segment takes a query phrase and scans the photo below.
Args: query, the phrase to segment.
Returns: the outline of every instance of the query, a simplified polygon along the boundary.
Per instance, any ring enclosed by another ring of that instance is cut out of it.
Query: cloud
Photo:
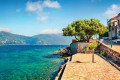
[[[44,16],[40,17],[37,17],[37,19],[38,21],[47,22],[48,16]]]
[[[45,0],[44,1],[40,1],[32,2],[28,1],[26,5],[26,11],[30,13],[34,13],[38,16],[37,19],[38,21],[42,21],[45,22],[48,18],[48,16],[44,16],[44,11],[43,13],[44,8],[60,8],[61,7],[59,3],[57,1]]]
[[[10,32],[11,31],[7,28],[0,27],[0,31]]]
[[[28,1],[26,5],[26,9],[29,13],[30,12],[42,11],[43,8],[41,4],[40,5],[40,1],[34,2],[30,2]]]
[[[105,11],[104,16],[111,18],[112,17],[116,15],[120,12],[120,6],[113,4],[109,9],[108,7],[107,11]]]
[[[56,1],[45,0],[43,3],[44,8],[45,7],[56,8],[60,8],[61,7],[59,3]]]
[[[62,31],[55,29],[46,29],[42,31],[38,34],[58,34],[62,33]]]
[[[17,14],[18,13],[21,12],[21,11],[20,7],[19,9],[16,9]]]

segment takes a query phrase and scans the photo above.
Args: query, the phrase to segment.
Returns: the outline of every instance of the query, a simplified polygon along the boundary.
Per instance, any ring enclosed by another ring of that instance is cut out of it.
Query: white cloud
[[[56,1],[45,0],[43,3],[44,8],[45,7],[56,8],[60,8],[61,7],[59,3]]]
[[[44,1],[40,1],[32,2],[28,1],[26,5],[26,11],[30,13],[30,12],[33,13],[37,14],[38,18],[37,16],[37,20],[42,21],[46,22],[44,21],[48,19],[48,15],[47,17],[42,15],[45,14],[43,12],[44,8],[47,8],[45,7],[50,8],[60,8],[61,7],[59,3],[57,1],[45,0]]]
[[[42,31],[38,34],[58,34],[62,33],[62,31],[55,29],[46,29]]]
[[[47,22],[48,16],[44,16],[40,17],[37,17],[37,19],[38,21]]]
[[[30,2],[28,1],[26,5],[26,9],[29,13],[30,12],[42,11],[42,7],[43,8],[41,4],[40,5],[40,1],[34,2]]]
[[[11,31],[7,28],[0,27],[0,31],[10,32]]]
[[[19,9],[16,9],[17,14],[18,13],[21,12],[21,11],[20,7]]]
[[[105,11],[104,16],[109,17],[110,17],[110,18],[115,16],[116,15],[120,12],[120,6],[113,4],[109,9],[108,7],[107,11]]]

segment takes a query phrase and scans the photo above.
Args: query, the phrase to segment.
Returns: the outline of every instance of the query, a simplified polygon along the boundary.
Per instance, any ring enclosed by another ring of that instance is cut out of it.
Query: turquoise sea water
[[[52,52],[59,49],[60,48],[64,48],[68,46],[64,45],[33,45],[7,45],[5,46],[0,46],[0,80],[54,80],[54,78],[57,74],[57,72],[59,68],[60,65],[64,63],[64,61],[59,54],[57,54],[54,52]]]

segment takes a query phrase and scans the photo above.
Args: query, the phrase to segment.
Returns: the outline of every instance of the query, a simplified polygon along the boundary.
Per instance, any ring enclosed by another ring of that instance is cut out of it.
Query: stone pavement
[[[110,64],[103,59],[97,55],[96,54],[94,55],[95,59],[95,63],[90,62],[93,60],[91,60],[92,54],[84,54],[78,53],[72,56],[72,60],[71,62],[67,62],[65,69],[62,76],[61,80],[120,80],[120,71],[119,71]]]

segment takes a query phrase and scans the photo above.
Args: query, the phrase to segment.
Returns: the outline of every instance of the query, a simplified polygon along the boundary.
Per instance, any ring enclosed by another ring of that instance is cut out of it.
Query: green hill
[[[68,45],[72,42],[72,38],[74,37],[68,37],[64,36],[61,34],[38,34],[40,35],[33,36],[33,38],[37,38],[39,40],[37,41],[42,41],[46,44],[51,45],[59,45],[57,44],[62,45]],[[39,44],[39,42],[36,43]]]
[[[72,39],[72,37],[65,37],[61,35],[63,34],[44,34],[36,35],[31,37],[20,35],[10,33],[6,32],[2,32],[4,31],[0,32],[0,45],[69,45],[71,43]]]

